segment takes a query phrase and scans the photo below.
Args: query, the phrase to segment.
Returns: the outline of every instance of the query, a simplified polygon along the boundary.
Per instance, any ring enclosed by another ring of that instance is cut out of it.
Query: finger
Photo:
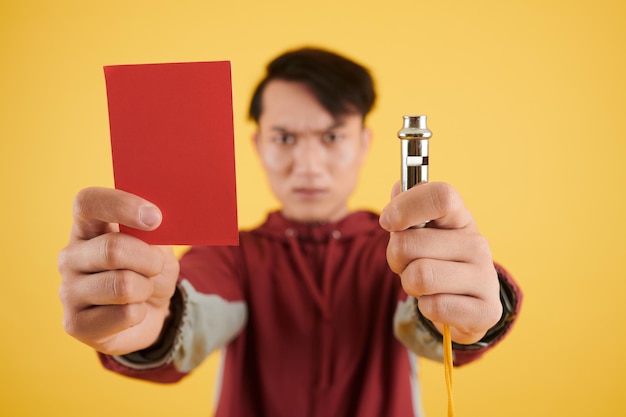
[[[114,224],[123,224],[130,227],[142,230],[152,230],[160,225],[162,218],[161,212],[155,205],[140,197],[120,190],[96,187],[80,190],[74,201],[74,225],[72,231],[72,239],[87,240],[104,233],[115,230],[109,225]]]
[[[456,343],[469,344],[474,343],[481,339],[491,327],[497,323],[502,313],[502,307],[500,302],[490,302],[475,298],[466,296],[446,294],[438,294],[418,298],[418,307],[423,315],[434,323],[441,333],[444,324],[450,325],[452,338]]]
[[[423,183],[399,194],[382,210],[380,222],[382,227],[389,231],[400,231],[430,221],[434,222],[429,225],[441,228],[463,228],[473,225],[473,218],[464,205],[460,196],[453,187],[445,183]]]
[[[150,245],[132,236],[121,233],[108,233],[71,246],[62,252],[59,262],[59,268],[62,274],[70,274],[78,272],[85,274],[118,269],[127,269],[148,277],[155,276],[162,271],[165,260],[165,252],[159,247]]]
[[[180,266],[177,258],[171,246],[158,246],[158,248],[162,253],[164,261],[162,270],[159,275],[153,278],[154,282],[153,301],[159,302],[167,302],[168,304],[175,291],[177,281],[179,276]]]
[[[90,343],[114,335],[139,324],[145,319],[147,311],[147,307],[145,303],[137,303],[133,304],[97,306],[79,311],[74,314],[68,314],[64,320],[64,326],[67,333],[76,338]]]
[[[81,310],[95,306],[132,304],[145,302],[151,297],[154,287],[153,280],[129,270],[113,270],[94,274],[77,276],[69,286],[67,282],[61,286],[60,295],[63,305],[72,305],[74,310]]]
[[[492,266],[492,257],[488,242],[482,235],[457,230],[423,228],[419,229],[410,229],[400,232],[391,232],[387,249],[387,258],[390,268],[399,275],[409,264],[415,260],[425,258],[448,261],[482,264]]]
[[[453,294],[469,296],[482,299],[489,288],[493,289],[493,274],[474,264],[442,261],[430,259],[420,259],[410,263],[400,275],[402,285],[405,292],[410,295],[417,298],[427,295],[446,294]]]

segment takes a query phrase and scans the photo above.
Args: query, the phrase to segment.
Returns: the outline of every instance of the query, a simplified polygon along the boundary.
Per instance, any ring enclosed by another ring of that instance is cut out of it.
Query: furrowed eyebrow
[[[314,131],[314,133],[318,133],[319,132],[323,133],[326,132],[345,126],[344,122],[340,120],[335,120],[335,122],[326,128]],[[282,126],[273,126],[270,130],[275,131],[281,133],[298,133],[298,131],[296,131],[286,128]]]
[[[270,129],[273,131],[277,131],[283,133],[289,132],[291,131],[287,129],[282,127],[276,126],[275,126]]]
[[[324,131],[327,131],[332,130],[338,128],[345,126],[345,125],[344,121],[340,120],[335,120],[335,122]]]

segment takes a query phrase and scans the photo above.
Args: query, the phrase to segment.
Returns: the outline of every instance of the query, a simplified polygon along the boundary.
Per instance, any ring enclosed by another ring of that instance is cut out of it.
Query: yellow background
[[[515,331],[499,348],[477,363],[454,371],[457,416],[613,416],[626,414],[623,398],[626,246],[625,205],[626,9],[622,1],[446,1],[392,0],[381,2],[321,0],[315,2],[234,0],[222,1],[70,1],[3,0],[0,4],[0,222],[0,330],[0,416],[210,416],[217,355],[181,384],[164,386],[126,379],[102,370],[92,351],[69,337],[62,331],[56,264],[57,253],[66,243],[70,227],[72,197],[82,186],[112,186],[106,98],[102,65],[232,59],[240,225],[249,228],[262,220],[267,210],[275,207],[250,146],[253,125],[246,120],[247,101],[266,61],[286,48],[310,44],[333,48],[369,65],[378,81],[379,101],[369,121],[376,138],[352,206],[381,209],[398,174],[398,131],[404,113],[427,113],[434,136],[431,142],[432,179],[450,182],[459,189],[491,244],[494,256],[514,274],[526,294],[525,305]],[[442,366],[423,361],[421,374],[428,416],[445,416],[445,386]]]

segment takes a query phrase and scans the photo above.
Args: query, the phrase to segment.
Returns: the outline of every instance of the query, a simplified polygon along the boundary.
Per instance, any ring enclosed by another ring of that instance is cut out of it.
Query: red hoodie
[[[297,416],[380,416],[393,417],[421,415],[414,356],[398,338],[398,323],[409,322],[411,331],[422,332],[415,340],[426,342],[415,352],[439,359],[442,347],[415,324],[413,314],[403,318],[400,311],[408,305],[398,277],[389,268],[385,259],[389,234],[380,228],[377,214],[362,211],[354,213],[337,223],[309,225],[290,222],[279,213],[271,213],[265,223],[255,230],[240,233],[240,247],[193,247],[181,260],[180,287],[184,294],[185,313],[173,352],[162,363],[137,366],[125,359],[100,355],[106,367],[125,375],[161,382],[173,382],[184,376],[215,349],[225,347],[221,383],[216,416],[292,417]],[[491,347],[455,353],[455,365],[466,363],[480,356]]]

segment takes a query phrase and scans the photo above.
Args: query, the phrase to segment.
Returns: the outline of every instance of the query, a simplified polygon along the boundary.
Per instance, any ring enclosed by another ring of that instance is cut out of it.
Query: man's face
[[[364,128],[361,114],[349,114],[336,119],[321,106],[313,94],[301,83],[278,80],[273,80],[266,85],[262,98],[262,113],[259,119],[259,129],[255,137],[256,147],[273,192],[283,205],[282,212],[286,218],[301,222],[316,222],[337,221],[348,214],[347,200],[356,186],[359,170],[365,158],[369,143],[370,135],[368,130]]]

